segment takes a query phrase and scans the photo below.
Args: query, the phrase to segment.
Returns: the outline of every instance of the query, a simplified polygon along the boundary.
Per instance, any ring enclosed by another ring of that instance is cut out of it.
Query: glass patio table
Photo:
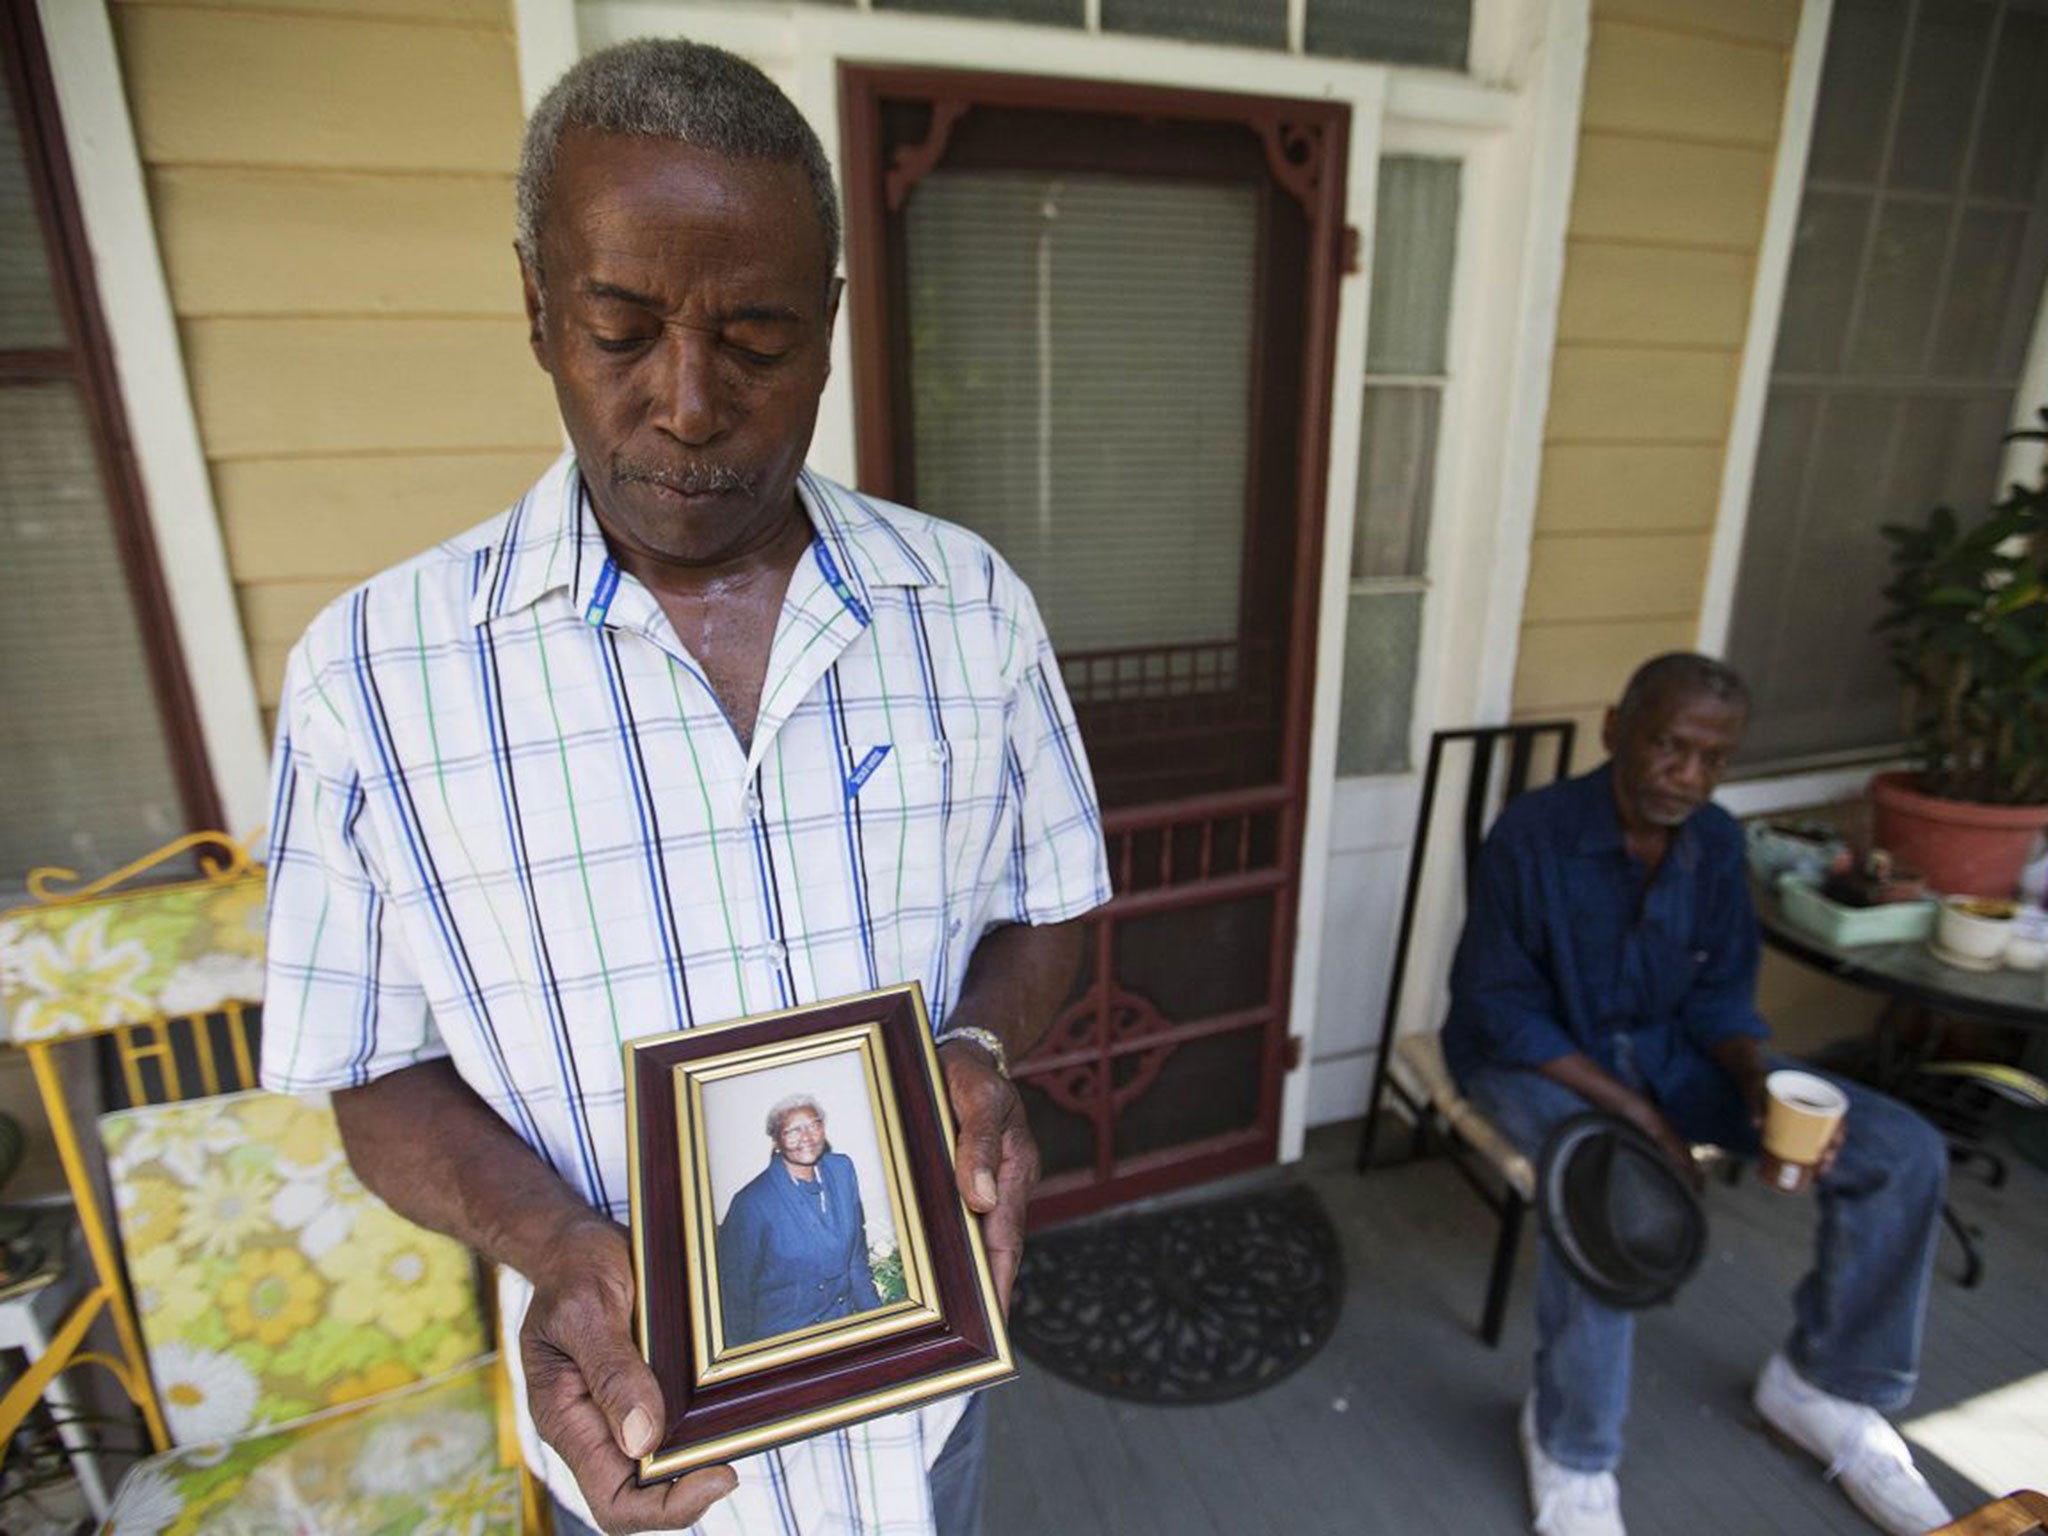
[[[1945,963],[1930,952],[1924,941],[1839,946],[1793,921],[1785,913],[1777,891],[1752,882],[1752,896],[1764,939],[1771,947],[1799,962],[1849,983],[1929,1010],[1964,1018],[2048,1031],[2048,970],[2027,972],[2005,967],[1989,971],[1968,970]],[[1889,1043],[1880,1037],[1881,1049]]]
[[[2023,971],[2007,967],[1978,972],[1947,964],[1929,951],[1924,940],[1856,945],[1836,944],[1787,917],[1777,891],[1752,880],[1753,901],[1765,943],[1796,961],[1888,999],[1873,1031],[1870,1081],[1896,1096],[1939,1045],[1943,1017],[1992,1023],[2048,1033],[2048,971]],[[1981,1117],[1962,1116],[1953,1125],[1933,1116],[1948,1137],[1953,1157],[1983,1159],[1995,1184],[2004,1181],[2000,1157],[1981,1145],[1985,1127]],[[1944,1205],[1943,1215],[1962,1247],[1966,1265],[1960,1282],[1966,1287],[1975,1285],[1983,1268],[1975,1233],[1963,1224],[1952,1205]],[[1919,1014],[1932,1024],[1911,1059],[1900,1060],[1897,1040],[1901,1023]]]

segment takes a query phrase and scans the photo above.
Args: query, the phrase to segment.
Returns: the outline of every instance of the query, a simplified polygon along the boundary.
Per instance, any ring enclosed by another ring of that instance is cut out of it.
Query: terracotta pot
[[[1869,790],[1875,813],[1875,841],[1903,862],[1923,872],[1930,887],[1944,893],[2006,897],[2014,894],[2034,839],[2048,823],[2048,804],[2012,806],[1942,799],[1922,793],[1915,787],[1916,775],[1904,770],[1875,775]]]

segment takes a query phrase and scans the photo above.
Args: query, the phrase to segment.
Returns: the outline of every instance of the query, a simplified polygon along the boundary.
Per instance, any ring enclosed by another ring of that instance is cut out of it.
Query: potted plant
[[[1904,683],[1904,719],[1915,769],[1878,775],[1872,785],[1877,841],[1924,872],[1930,884],[1945,892],[2006,896],[2014,891],[2033,839],[2048,822],[2048,474],[2031,487],[2016,485],[1981,519],[1966,526],[1949,507],[1937,507],[1922,526],[1887,526],[1894,572],[1878,628],[1888,633],[1890,660]],[[2012,434],[2014,440],[2048,441],[2048,409],[2042,410],[2043,428]]]

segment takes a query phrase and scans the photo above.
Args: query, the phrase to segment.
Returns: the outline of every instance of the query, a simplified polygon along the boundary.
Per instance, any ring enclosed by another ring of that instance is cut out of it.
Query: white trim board
[[[1331,384],[1321,569],[1317,589],[1317,664],[1312,682],[1301,860],[1295,907],[1296,928],[1287,1025],[1304,1065],[1283,1078],[1278,1157],[1287,1162],[1300,1158],[1308,1124],[1330,875],[1338,717],[1341,704],[1343,641],[1348,612],[1357,482],[1355,470],[1361,445],[1371,263],[1385,99],[1382,86],[1364,99],[1353,96],[1344,220],[1359,230],[1360,270],[1341,278]]]
[[[547,91],[580,57],[575,0],[513,0],[513,17],[523,113],[528,118]]]
[[[1837,803],[1860,796],[1875,773],[1907,766],[1905,760],[1880,760],[1834,768],[1792,773],[1722,784],[1714,797],[1717,803],[1739,818],[1778,813]]]
[[[1793,249],[1834,0],[1804,0],[1790,61],[1784,107],[1722,475],[1718,507],[1696,639],[1698,651],[1721,656],[1726,646],[1773,361]]]
[[[268,813],[268,755],[257,695],[159,253],[110,22],[103,3],[40,0],[38,12],[131,444],[144,488],[146,511],[211,773],[229,832],[243,837],[263,825]]]

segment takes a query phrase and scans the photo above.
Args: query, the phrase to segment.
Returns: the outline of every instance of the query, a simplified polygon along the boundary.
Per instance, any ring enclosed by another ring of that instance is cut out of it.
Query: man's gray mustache
[[[669,468],[615,461],[613,476],[615,483],[644,483],[657,485],[685,495],[700,495],[748,490],[754,477],[731,466],[722,464],[704,464]]]

